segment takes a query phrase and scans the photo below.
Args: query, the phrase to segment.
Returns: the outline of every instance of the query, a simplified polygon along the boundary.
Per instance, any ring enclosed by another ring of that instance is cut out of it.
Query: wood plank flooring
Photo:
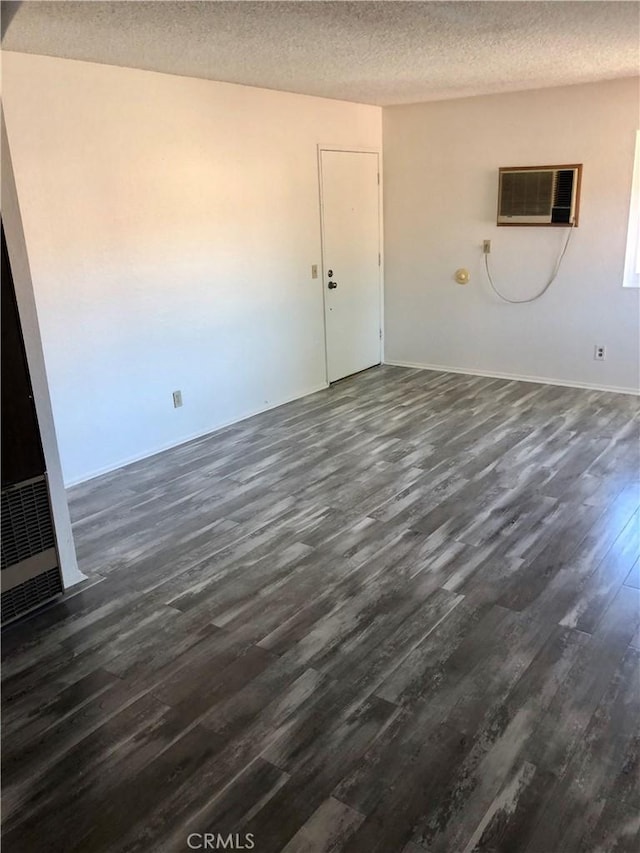
[[[187,851],[189,833],[252,837],[257,853],[352,851],[391,853],[634,853],[640,847],[640,607],[640,457],[638,400],[631,396],[381,366],[325,390],[72,489],[70,502],[80,566],[91,578],[78,593],[3,633],[3,826],[6,851]]]

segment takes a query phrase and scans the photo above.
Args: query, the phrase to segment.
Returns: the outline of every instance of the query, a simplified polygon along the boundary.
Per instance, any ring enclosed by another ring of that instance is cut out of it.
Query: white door
[[[323,241],[323,278],[328,381],[332,382],[381,362],[381,335],[378,153],[320,150]]]

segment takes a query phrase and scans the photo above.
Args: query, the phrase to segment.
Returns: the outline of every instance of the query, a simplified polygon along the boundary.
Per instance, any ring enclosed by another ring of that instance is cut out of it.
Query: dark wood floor
[[[638,400],[627,396],[457,375],[384,367],[81,486],[69,494],[81,567],[92,577],[84,590],[4,634],[3,725],[4,839],[6,851],[184,851],[189,833],[252,834],[257,853],[312,851],[590,853],[636,852],[640,841],[639,794],[640,718]]]

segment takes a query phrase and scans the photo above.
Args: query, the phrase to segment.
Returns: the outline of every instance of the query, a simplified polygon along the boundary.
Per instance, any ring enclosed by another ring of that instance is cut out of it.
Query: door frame
[[[377,154],[379,180],[378,185],[378,235],[379,259],[378,289],[380,333],[379,348],[380,364],[384,363],[384,254],[383,231],[383,171],[382,152],[380,148],[327,144],[318,143],[317,150],[320,218],[321,278],[323,320],[325,361],[325,378],[327,386],[330,386],[328,367],[328,342],[326,316],[326,308],[324,252],[325,246],[325,228],[323,192],[322,151],[333,152]]]

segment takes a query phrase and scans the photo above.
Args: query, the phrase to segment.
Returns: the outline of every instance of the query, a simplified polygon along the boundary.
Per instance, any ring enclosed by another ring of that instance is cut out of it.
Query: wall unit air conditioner
[[[498,212],[497,225],[527,225],[578,226],[579,202],[582,164],[567,165],[499,168]]]
[[[3,625],[60,596],[64,592],[56,540],[45,461],[15,289],[3,226],[1,232],[0,304],[1,345],[0,372],[1,432],[0,451],[1,509],[0,574],[0,620]]]

